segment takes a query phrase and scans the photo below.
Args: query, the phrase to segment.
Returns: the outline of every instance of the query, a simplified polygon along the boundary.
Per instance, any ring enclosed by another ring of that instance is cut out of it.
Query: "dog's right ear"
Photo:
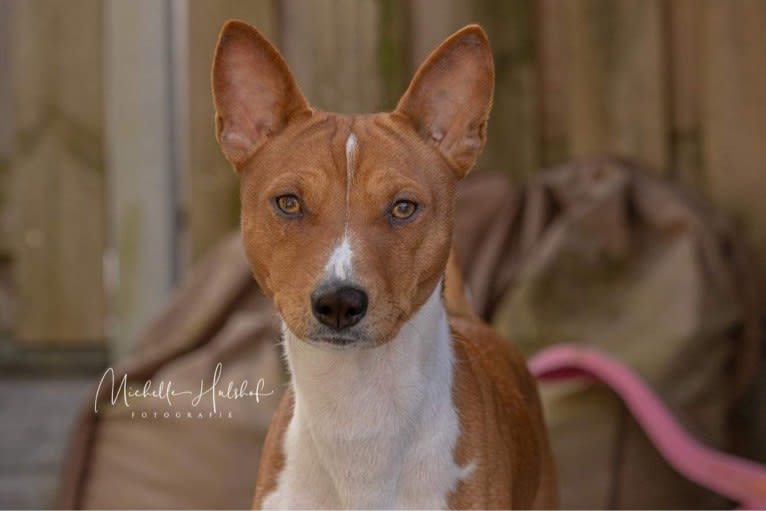
[[[468,25],[451,36],[438,47],[419,68],[408,89],[400,101],[395,112],[407,118],[426,142],[436,147],[451,165],[459,178],[464,177],[473,165],[485,144],[488,119],[492,102],[494,83],[494,65],[491,49],[485,32],[477,25]]]
[[[309,112],[309,107],[298,87],[284,60],[274,46],[252,26],[238,20],[230,20],[225,23],[220,34],[213,61],[212,78],[213,97],[216,113],[216,136],[225,157],[238,170],[269,137],[278,133],[298,114]]]

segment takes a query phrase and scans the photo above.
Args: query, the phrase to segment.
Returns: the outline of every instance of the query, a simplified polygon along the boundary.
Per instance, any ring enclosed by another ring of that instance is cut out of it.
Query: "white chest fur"
[[[459,435],[459,421],[452,401],[453,355],[450,333],[439,285],[428,300],[390,343],[374,349],[341,351],[324,350],[302,341],[285,328],[285,346],[295,394],[295,409],[284,438],[285,466],[278,479],[276,488],[263,502],[263,508],[446,508],[449,493],[469,469],[459,467],[454,460],[454,451]]]

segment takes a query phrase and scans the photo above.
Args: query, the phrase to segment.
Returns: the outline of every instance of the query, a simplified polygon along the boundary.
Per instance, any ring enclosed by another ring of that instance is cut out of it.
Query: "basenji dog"
[[[447,39],[425,60],[393,112],[364,115],[339,115],[310,108],[279,52],[255,28],[234,19],[223,25],[211,70],[217,137],[223,153],[241,177],[241,229],[245,251],[258,285],[273,301],[282,320],[284,350],[292,381],[271,423],[262,453],[254,498],[255,508],[548,508],[556,505],[552,462],[536,386],[517,350],[471,312],[454,259],[450,258],[456,183],[470,170],[483,147],[494,88],[494,65],[487,37],[479,26],[469,25]]]

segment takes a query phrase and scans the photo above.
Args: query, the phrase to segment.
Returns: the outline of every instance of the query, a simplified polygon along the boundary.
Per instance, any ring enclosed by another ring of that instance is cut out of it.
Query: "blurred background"
[[[279,46],[309,101],[317,108],[343,112],[391,110],[420,62],[443,38],[469,22],[479,22],[489,34],[498,71],[487,147],[477,167],[503,172],[513,186],[523,183],[544,168],[581,156],[608,153],[634,158],[661,181],[686,187],[735,222],[754,254],[759,271],[766,260],[766,6],[764,0],[132,0],[0,0],[0,506],[45,507],[51,504],[67,439],[78,410],[104,367],[133,353],[140,330],[164,308],[172,290],[215,243],[238,227],[237,178],[222,157],[214,139],[209,81],[212,54],[220,26],[227,18],[240,18],[252,24]],[[762,291],[766,282],[754,271],[749,277]]]

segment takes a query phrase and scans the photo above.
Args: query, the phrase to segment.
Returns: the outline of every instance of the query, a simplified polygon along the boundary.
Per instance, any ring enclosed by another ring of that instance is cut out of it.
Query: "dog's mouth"
[[[309,337],[309,342],[317,346],[333,349],[347,350],[352,349],[361,349],[374,347],[377,344],[371,339],[362,333],[354,331],[344,332],[333,332],[323,331]]]
[[[323,342],[328,342],[326,343],[341,345],[341,346],[350,344],[354,343],[358,341],[358,339],[354,337],[340,336],[331,336],[327,337],[319,337],[316,341]]]

